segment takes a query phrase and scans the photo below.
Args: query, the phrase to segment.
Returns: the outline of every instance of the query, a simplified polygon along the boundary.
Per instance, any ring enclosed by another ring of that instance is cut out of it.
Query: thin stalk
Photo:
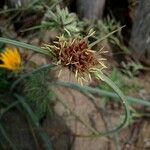
[[[58,82],[49,83],[54,85],[57,86],[62,86],[67,88],[71,88],[75,90],[79,90],[78,89],[81,91],[85,91],[84,90],[98,96],[106,96],[110,98],[114,98],[113,100],[118,102],[120,97],[115,93],[113,92],[111,92],[97,88],[95,88],[87,86],[81,86],[77,84],[69,83],[62,82],[60,81],[56,81]],[[150,102],[142,99],[136,98],[129,96],[125,96],[129,104],[133,105],[135,104],[139,104],[145,106],[150,107]]]
[[[122,124],[124,124],[125,127],[129,122],[130,116],[130,110],[132,109],[129,104],[127,100],[126,99],[126,98],[120,89],[115,85],[113,81],[109,79],[106,75],[101,72],[103,71],[101,71],[92,72],[95,74],[95,78],[96,77],[108,84],[118,95],[121,99],[122,102],[125,107],[125,118]]]
[[[113,34],[117,32],[123,28],[125,27],[125,25],[117,29],[110,33],[109,33],[105,36],[97,40],[89,45],[90,49],[91,48],[95,45],[102,41]]]
[[[91,136],[95,136],[93,137],[100,136],[107,136],[115,133],[120,131],[126,124],[128,120],[129,115],[128,112],[128,108],[125,107],[126,112],[125,115],[124,121],[119,125],[115,128],[109,131],[104,132],[100,132],[96,130],[93,128],[96,132],[95,133],[97,134],[89,135],[85,135],[86,137]],[[74,89],[80,92],[81,92],[90,98],[95,101],[96,100],[94,96],[89,92],[91,91],[88,91],[83,87],[79,85],[75,84],[69,84],[61,82],[56,82],[50,85],[51,87],[51,85],[58,86],[56,85],[63,86],[69,88]],[[73,113],[72,110],[71,113]],[[90,128],[92,128],[91,126]]]
[[[9,39],[0,37],[0,42],[13,45],[27,49],[34,50],[32,51],[36,52],[50,56],[48,55],[50,55],[49,52],[37,46],[32,45],[21,42],[14,40]]]
[[[8,111],[14,107],[18,104],[18,101],[16,101],[14,102],[9,105],[2,111],[0,115],[0,120],[2,116]]]
[[[38,118],[36,116],[32,110],[26,102],[24,98],[21,96],[17,94],[14,94],[14,98],[15,96],[25,110],[29,115],[32,121],[35,126],[39,131],[39,134],[41,138],[45,144],[46,149],[49,150],[53,150],[51,142],[47,134],[41,130],[41,129]]]
[[[16,146],[14,144],[9,138],[6,132],[1,124],[0,125],[0,131],[6,140],[10,145],[12,149],[13,150],[18,150]]]

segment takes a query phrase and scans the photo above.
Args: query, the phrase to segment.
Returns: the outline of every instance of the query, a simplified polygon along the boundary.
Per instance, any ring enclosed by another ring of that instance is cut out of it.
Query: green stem
[[[27,49],[33,50],[35,52],[41,53],[42,54],[49,55],[49,52],[39,47],[32,45],[21,42],[14,40],[12,40],[5,38],[0,37],[0,42],[13,45]]]
[[[0,123],[0,131],[4,137],[10,145],[12,149],[13,150],[17,150],[17,148],[14,144],[9,138],[2,125]]]
[[[77,84],[70,83],[66,83],[62,82],[58,81],[60,82],[54,82],[50,84],[54,84],[56,86],[63,86],[67,88],[71,88],[75,90],[78,90],[79,88],[79,91],[86,91],[91,93],[95,95],[102,96],[106,96],[110,98],[114,98],[113,100],[118,102],[120,97],[116,94],[117,93],[107,91],[97,88],[95,88],[87,86],[81,86]],[[150,102],[146,101],[142,99],[135,98],[130,96],[126,96],[126,98],[129,104],[139,104],[141,105],[150,107]]]
[[[60,85],[58,86],[65,86],[63,87],[74,89],[78,91],[83,93],[83,94],[87,96],[91,99],[95,101],[96,101],[96,98],[91,94],[92,92],[87,88],[93,89],[89,87],[85,87],[75,84],[66,83],[60,82],[54,82],[49,86],[53,85],[56,86]],[[92,135],[84,135],[87,137],[95,136],[93,137],[100,136],[107,136],[115,133],[119,131],[124,127],[128,120],[129,116],[128,111],[128,106],[127,108],[125,107],[127,109],[126,112],[125,117],[123,122],[115,128],[109,131],[104,132],[100,132],[96,130],[93,128],[93,130],[97,131],[92,133],[95,133]],[[90,128],[92,128],[91,126]]]
[[[99,70],[95,72],[94,71],[95,76],[109,85],[118,95],[121,99],[123,104],[125,107],[125,118],[122,124],[122,125],[126,126],[129,122],[130,116],[130,107],[132,109],[128,103],[128,100],[127,102],[126,98],[119,88],[115,85],[113,81],[109,79],[106,75],[101,72],[103,71],[99,71]]]
[[[39,134],[41,138],[45,144],[46,149],[49,150],[53,150],[51,142],[47,134],[42,130],[41,129],[38,118],[36,116],[32,110],[28,105],[23,97],[17,94],[14,94],[14,95],[21,104],[26,111],[29,115],[35,127],[39,130]]]
[[[8,111],[12,108],[16,106],[18,103],[18,101],[16,101],[12,103],[2,111],[0,115],[0,120],[2,116]]]
[[[89,45],[90,49],[91,48],[95,45],[102,41],[113,34],[117,32],[123,28],[125,27],[125,25],[112,32],[107,34],[107,35],[97,40]]]

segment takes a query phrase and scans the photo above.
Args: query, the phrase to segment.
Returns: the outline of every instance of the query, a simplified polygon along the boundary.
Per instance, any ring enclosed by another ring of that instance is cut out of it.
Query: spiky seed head
[[[80,83],[85,80],[85,76],[88,75],[88,76],[91,81],[91,74],[94,70],[98,69],[103,70],[101,69],[106,68],[105,64],[102,62],[106,59],[101,58],[101,56],[95,51],[90,48],[88,40],[86,37],[81,39],[82,38],[67,39],[63,36],[59,36],[61,37],[57,37],[58,39],[57,43],[55,40],[54,45],[45,45],[45,48],[46,50],[48,46],[50,50],[51,48],[52,53],[55,58],[57,62],[56,63],[61,65],[65,67],[68,67],[70,71],[74,73],[76,78],[80,81]]]

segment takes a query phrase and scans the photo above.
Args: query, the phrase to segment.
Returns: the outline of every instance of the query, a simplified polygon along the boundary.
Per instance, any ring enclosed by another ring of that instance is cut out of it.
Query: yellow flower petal
[[[15,48],[6,48],[5,51],[0,54],[0,60],[2,61],[2,65],[1,63],[0,66],[1,68],[5,68],[12,71],[16,71],[20,70],[22,62],[21,57],[19,51]]]

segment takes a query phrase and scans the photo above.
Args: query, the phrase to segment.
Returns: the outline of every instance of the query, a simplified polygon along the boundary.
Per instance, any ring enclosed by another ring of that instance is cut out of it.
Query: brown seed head
[[[49,47],[50,48],[52,53],[55,57],[57,60],[57,64],[62,64],[60,65],[70,68],[68,69],[75,73],[76,77],[80,77],[76,75],[78,74],[81,75],[84,79],[84,74],[86,73],[90,74],[91,69],[93,69],[96,65],[100,64],[101,66],[101,70],[105,66],[98,58],[96,51],[94,51],[89,48],[89,44],[87,39],[86,38],[82,39],[79,38],[67,40],[62,36],[60,37],[58,37],[58,41],[53,43],[55,44],[53,45],[48,45],[44,46],[47,48]]]
[[[90,50],[88,47],[88,42],[85,40],[75,39],[67,42],[62,40],[58,40],[60,41],[54,45],[57,47],[54,47],[53,51],[57,59],[57,61],[61,61],[61,64],[64,66],[68,66],[69,69],[74,72],[78,71],[78,73],[86,72],[87,71],[92,67],[97,64],[98,64],[97,57],[96,59],[95,51]]]

